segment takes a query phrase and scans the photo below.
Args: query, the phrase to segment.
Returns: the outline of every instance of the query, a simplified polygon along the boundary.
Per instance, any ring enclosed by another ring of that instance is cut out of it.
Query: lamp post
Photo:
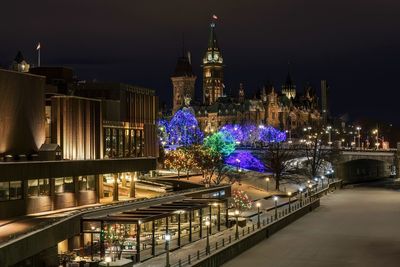
[[[238,222],[239,210],[236,209],[234,213],[236,218],[236,226],[235,239],[239,239],[239,235]]]
[[[288,192],[287,194],[289,199],[289,212],[291,212],[291,200],[292,192]]]
[[[363,129],[359,126],[356,127],[357,132],[358,142],[358,149],[361,150],[361,137],[360,130]]]
[[[277,196],[274,196],[273,201],[274,199],[275,209],[275,221],[278,217],[277,209],[278,197]]]
[[[269,191],[269,184],[270,178],[268,177],[264,180],[266,180],[267,186],[267,191]]]
[[[209,237],[209,233],[210,221],[207,219],[205,223],[206,225],[207,230],[206,241],[206,253],[207,255],[210,254],[210,248]]]
[[[220,219],[221,214],[220,209],[220,203],[215,202],[214,204],[213,204],[215,208],[216,206],[218,210],[217,211],[217,230],[219,233],[220,229],[220,222],[221,224]]]
[[[257,223],[257,228],[260,228],[261,224],[260,223],[260,209],[261,203],[259,202],[256,203],[257,209],[258,220]]]
[[[380,149],[379,148],[379,129],[377,128],[373,130],[373,134],[374,134],[376,135],[375,140],[376,138],[375,147],[376,145],[376,150]]]
[[[318,186],[319,182],[317,177],[315,177],[314,180],[316,184],[316,189],[318,189]]]
[[[309,184],[308,186],[308,190],[309,200],[311,200],[311,194],[312,184]]]
[[[237,164],[237,172],[239,172],[240,166],[240,159],[236,158],[236,160],[235,160]]]
[[[165,236],[166,246],[166,265],[164,266],[169,267],[170,267],[169,258],[169,243],[171,239],[171,236],[168,232]]]
[[[302,196],[303,188],[301,187],[299,188],[300,200],[300,206],[302,206]]]

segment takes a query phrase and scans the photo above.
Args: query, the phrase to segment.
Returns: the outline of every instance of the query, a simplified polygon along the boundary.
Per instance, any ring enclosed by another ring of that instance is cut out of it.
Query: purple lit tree
[[[194,144],[198,144],[202,142],[203,138],[203,134],[200,129],[198,123],[197,119],[196,119],[194,114],[189,109],[186,108],[179,110],[175,113],[170,122],[168,127],[169,139],[169,143],[173,145],[183,146],[187,147]]]
[[[259,129],[259,140],[265,143],[271,143],[276,142],[280,143],[285,141],[286,139],[286,133],[283,131],[278,130],[271,126],[260,126]]]
[[[244,169],[251,170],[259,172],[263,172],[265,171],[265,167],[263,163],[257,158],[253,156],[250,152],[246,151],[237,151],[225,159],[225,163],[229,165],[233,166],[239,169],[243,168]]]
[[[224,125],[220,130],[222,132],[226,132],[230,134],[235,140],[236,144],[239,144],[243,142],[244,138],[244,136],[242,130],[242,126],[237,124],[226,124],[228,125]]]

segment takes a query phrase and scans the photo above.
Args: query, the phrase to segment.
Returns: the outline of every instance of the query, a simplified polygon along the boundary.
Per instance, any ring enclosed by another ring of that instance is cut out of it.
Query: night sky
[[[212,14],[218,15],[217,34],[226,65],[225,74],[226,90],[236,93],[239,82],[244,82],[249,97],[268,80],[272,81],[277,89],[285,79],[290,61],[294,80],[301,91],[306,81],[319,89],[321,79],[327,79],[331,87],[331,106],[334,114],[349,113],[353,119],[368,117],[400,125],[400,119],[397,115],[400,85],[400,1],[396,0],[302,0],[233,0],[195,1],[161,0],[127,1],[80,0],[16,1],[4,0],[1,5],[0,26],[1,39],[0,46],[0,65],[8,67],[19,49],[30,63],[36,63],[36,42],[42,42],[42,65],[60,65],[72,67],[79,78],[130,83],[156,89],[162,101],[171,102],[172,86],[169,78],[173,71],[182,46],[182,32],[185,36],[186,48],[192,52],[192,61],[197,77],[197,96],[200,97],[201,81],[201,60],[207,45],[210,18]]]

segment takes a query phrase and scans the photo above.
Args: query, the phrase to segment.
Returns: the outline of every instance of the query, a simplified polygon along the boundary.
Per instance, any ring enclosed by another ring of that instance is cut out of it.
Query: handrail
[[[293,201],[299,203],[293,203],[291,200],[291,208],[289,211],[289,207],[285,208],[289,203],[287,202],[283,205],[277,208],[282,210],[277,213],[278,215],[276,218],[273,216],[263,219],[260,228],[257,227],[257,224],[253,223],[249,226],[247,226],[247,232],[244,228],[239,233],[239,239],[233,240],[231,233],[225,243],[225,237],[220,241],[215,242],[212,246],[210,245],[209,249],[206,248],[198,250],[193,254],[188,254],[187,259],[178,259],[178,261],[170,265],[170,267],[180,267],[188,265],[192,265],[193,262],[199,261],[207,257],[213,253],[225,247],[225,246],[229,246],[239,242],[241,237],[247,236],[256,232],[261,231],[267,227],[280,221],[301,209],[308,207],[321,199],[318,196],[319,196],[331,188],[331,186],[335,186],[343,181],[341,180],[335,180],[327,185],[317,192],[316,192],[309,197],[305,199]],[[315,198],[316,195],[318,198]]]

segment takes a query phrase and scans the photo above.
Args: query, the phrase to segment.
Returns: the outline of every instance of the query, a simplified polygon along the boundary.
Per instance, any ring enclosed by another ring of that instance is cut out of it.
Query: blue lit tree
[[[185,108],[177,111],[174,115],[169,123],[168,127],[169,139],[169,143],[173,145],[183,146],[187,147],[194,144],[198,144],[202,142],[203,138],[203,134],[200,129],[197,120],[192,112],[189,109]]]
[[[229,156],[225,159],[225,163],[232,166],[236,167],[237,169],[241,169],[241,168],[255,171],[259,172],[263,172],[265,171],[265,167],[263,163],[257,158],[253,156],[250,152],[246,151],[237,151]]]
[[[273,143],[275,142],[280,143],[285,141],[286,139],[286,133],[282,131],[278,130],[271,126],[262,126],[264,127],[259,127],[259,140],[265,143]]]
[[[242,126],[237,124],[226,124],[228,125],[224,125],[220,130],[222,132],[226,132],[230,134],[234,139],[237,144],[239,144],[243,142],[244,140],[244,136],[242,130]]]
[[[167,120],[165,119],[159,119],[157,123],[157,132],[159,140],[162,146],[164,146],[167,144],[169,144],[169,124]]]

